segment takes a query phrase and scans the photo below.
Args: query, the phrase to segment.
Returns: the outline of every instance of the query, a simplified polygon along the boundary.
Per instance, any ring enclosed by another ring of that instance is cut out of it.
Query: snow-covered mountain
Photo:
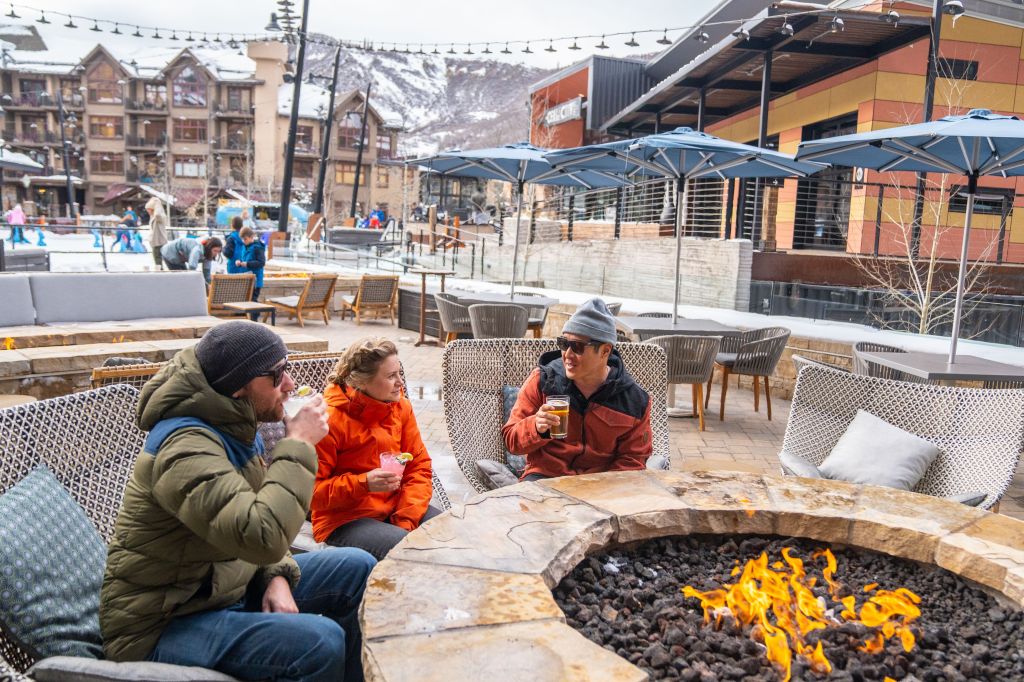
[[[401,124],[405,131],[400,137],[400,153],[415,156],[455,147],[466,149],[527,140],[529,127],[528,87],[552,71],[492,60],[460,58],[455,56],[364,50],[343,47],[338,87],[339,94],[356,89],[365,90],[367,83],[372,76],[371,104],[385,117]],[[307,48],[305,70],[330,78],[333,70],[334,48],[312,43]]]

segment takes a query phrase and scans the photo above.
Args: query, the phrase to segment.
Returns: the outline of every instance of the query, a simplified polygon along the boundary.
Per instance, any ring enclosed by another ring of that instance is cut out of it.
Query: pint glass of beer
[[[559,417],[559,423],[551,427],[550,432],[551,437],[557,439],[564,439],[567,434],[567,430],[569,414],[569,397],[565,395],[551,395],[547,397],[546,402],[551,408],[550,413]]]

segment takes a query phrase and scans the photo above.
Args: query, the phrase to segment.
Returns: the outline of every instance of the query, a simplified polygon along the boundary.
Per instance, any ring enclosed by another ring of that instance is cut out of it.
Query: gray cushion
[[[218,672],[197,667],[191,667],[149,662],[126,662],[122,663],[65,656],[42,659],[31,667],[28,672],[36,682],[222,682],[236,682],[236,678]]]
[[[779,454],[779,459],[785,474],[801,477],[819,479],[823,478],[821,471],[814,465],[802,457],[787,452],[783,449]]]
[[[200,272],[152,272],[148,273],[37,273],[29,276],[37,324],[131,320],[158,317],[204,316],[207,312],[205,280]]]
[[[516,403],[520,389],[518,386],[505,385],[502,387],[503,411],[503,423],[507,422]],[[522,455],[517,455],[505,449],[506,462],[509,468],[517,478],[522,476],[526,466],[526,457]]]
[[[483,482],[488,489],[491,490],[515,484],[519,482],[517,478],[505,464],[488,459],[481,459],[476,461],[476,468],[481,477]]]
[[[982,503],[987,496],[986,493],[980,492],[969,492],[953,495],[945,496],[944,499],[955,502],[967,505],[967,506],[976,507]]]
[[[735,364],[737,357],[737,353],[718,353],[715,357],[715,362],[721,365],[730,367]]]
[[[326,544],[315,541],[312,530],[312,526],[309,521],[305,521],[299,531],[298,535],[293,540],[291,544],[291,549],[293,553],[301,553],[319,550],[324,548]]]
[[[878,485],[907,490],[912,490],[938,455],[940,450],[927,440],[899,428],[863,410],[858,410],[857,414],[828,456],[818,467],[822,474],[827,478],[849,481],[854,483]]]
[[[269,302],[273,303],[277,303],[285,306],[296,307],[298,304],[300,296],[296,295],[289,296],[270,298]]]
[[[0,604],[4,604],[0,616],[5,631],[38,658],[66,655],[97,658],[102,655],[102,642],[98,618],[99,599],[106,559],[106,548],[99,534],[81,508],[47,468],[38,467],[0,497]]]
[[[35,325],[36,315],[32,300],[29,276],[24,274],[15,274],[0,274],[0,299],[3,303],[0,307],[0,327],[8,327],[30,325]]]
[[[663,455],[652,454],[646,461],[646,468],[653,470],[669,470],[669,460]]]

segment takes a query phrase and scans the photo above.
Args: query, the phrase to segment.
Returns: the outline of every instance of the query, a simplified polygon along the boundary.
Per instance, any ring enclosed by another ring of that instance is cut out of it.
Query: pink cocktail
[[[380,454],[380,468],[386,471],[402,476],[407,462],[411,458],[407,453],[393,452],[384,452]]]

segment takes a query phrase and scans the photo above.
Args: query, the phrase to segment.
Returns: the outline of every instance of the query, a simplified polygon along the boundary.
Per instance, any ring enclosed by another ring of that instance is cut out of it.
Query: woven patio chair
[[[917,383],[923,383],[922,379],[911,374],[884,366],[877,363],[868,361],[863,355],[864,352],[882,352],[905,353],[905,349],[895,346],[878,343],[861,341],[853,344],[853,370],[855,374],[880,378]]]
[[[127,384],[139,389],[154,376],[166,363],[144,363],[94,368],[91,375],[91,388],[99,388],[103,386],[118,384]]]
[[[914,488],[915,492],[942,497],[983,491],[987,495],[979,508],[990,509],[996,505],[1012,481],[1024,442],[1024,390],[992,390],[909,383],[859,375],[819,366],[807,366],[799,374],[782,447],[783,451],[817,466],[828,456],[860,409],[935,444],[941,452]]]
[[[638,317],[652,318],[664,319],[672,317],[671,313],[659,312],[647,312],[643,313],[639,313]]]
[[[529,318],[528,327],[528,331],[532,331],[534,338],[541,338],[548,313],[548,305],[531,305],[528,303],[522,303],[527,310]],[[519,295],[525,297],[542,297],[542,294],[527,292],[520,292]]]
[[[614,303],[608,303],[606,304],[609,311],[613,316],[617,316],[621,313],[622,303],[620,302],[616,302]]]
[[[769,378],[775,370],[790,335],[790,330],[782,327],[770,327],[746,331],[737,337],[723,338],[722,347],[715,360],[715,366],[721,373],[720,422],[724,420],[729,375],[745,375],[753,377],[754,411],[759,413],[760,399],[760,385],[763,381],[768,421],[772,419]],[[711,391],[712,381],[708,379],[704,408],[708,407]]]
[[[515,304],[475,304],[468,307],[474,339],[521,338],[526,334],[529,323],[529,314],[525,307]]]
[[[246,313],[225,308],[225,304],[251,301],[255,283],[255,277],[254,273],[229,274],[220,273],[212,275],[207,297],[208,315],[220,317],[235,317],[247,315]]]
[[[665,351],[667,359],[667,382],[669,386],[669,396],[668,400],[670,407],[675,407],[675,384],[690,384],[692,391],[692,410],[694,415],[698,417],[700,431],[705,431],[703,395],[704,383],[710,380],[714,367],[715,358],[721,344],[721,337],[709,336],[667,335],[652,338],[646,342],[660,347]]]
[[[558,349],[553,339],[506,339],[487,340],[455,340],[444,350],[442,389],[446,425],[452,449],[460,469],[477,493],[488,489],[476,468],[476,460],[487,459],[507,465],[506,452],[501,432],[505,419],[503,409],[507,387],[519,388],[536,366],[541,353]],[[650,344],[627,343],[615,346],[631,376],[649,395],[652,401],[650,413],[653,451],[649,466],[669,466],[670,450],[668,423],[666,413],[666,358],[663,349]]]
[[[988,381],[983,383],[983,388],[990,389],[1020,389],[1024,388],[1024,381],[1018,381],[1008,380],[1006,381]]]
[[[795,354],[791,356],[794,366],[796,375],[799,376],[800,371],[805,367],[812,366],[825,367],[849,374],[850,370],[842,366],[813,359],[800,355]]]
[[[341,302],[342,321],[344,320],[347,312],[351,310],[356,320],[357,324],[361,325],[362,319],[368,316],[378,320],[386,315],[390,322],[394,323],[395,306],[397,299],[399,280],[398,275],[363,275],[360,281],[359,289],[354,297],[342,297]]]
[[[270,298],[266,301],[273,305],[281,312],[289,313],[289,319],[297,319],[299,326],[304,326],[303,315],[310,313],[320,313],[325,324],[329,325],[330,313],[330,307],[338,275],[323,273],[310,275],[302,292],[298,295]],[[265,320],[268,314],[264,314]]]
[[[442,341],[442,345],[457,338],[459,334],[471,334],[472,330],[468,307],[459,303],[457,297],[449,293],[435,293],[434,298],[443,331],[445,335]]]

